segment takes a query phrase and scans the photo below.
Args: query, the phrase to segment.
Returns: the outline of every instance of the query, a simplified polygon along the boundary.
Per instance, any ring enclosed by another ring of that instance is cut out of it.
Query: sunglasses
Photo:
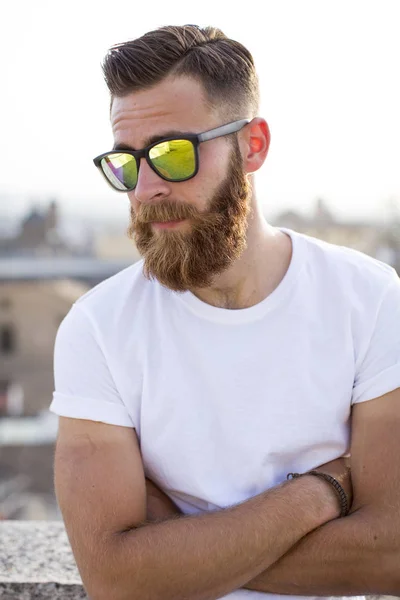
[[[199,134],[183,134],[176,137],[167,137],[149,145],[141,150],[115,150],[100,155],[92,160],[114,190],[121,192],[126,192],[134,190],[137,184],[141,158],[145,158],[152,170],[164,180],[172,182],[179,182],[189,180],[197,174],[199,167],[199,156],[198,147],[200,143],[237,132],[250,122],[245,118]]]

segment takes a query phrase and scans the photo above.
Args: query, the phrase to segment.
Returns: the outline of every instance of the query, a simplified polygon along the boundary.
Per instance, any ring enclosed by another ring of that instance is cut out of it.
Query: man
[[[400,594],[400,435],[400,283],[393,269],[364,255],[266,224],[256,197],[252,175],[265,163],[270,139],[268,124],[258,114],[258,84],[252,57],[244,47],[214,28],[165,27],[110,50],[103,67],[110,92],[114,149],[99,155],[94,162],[112,188],[129,195],[131,217],[129,231],[144,259],[97,286],[77,301],[58,330],[55,351],[55,393],[50,409],[61,417],[55,457],[55,486],[70,542],[86,589],[92,600],[159,599],[260,598],[282,594],[293,596],[361,596],[365,594]],[[354,500],[350,515],[351,489],[344,457],[350,455]],[[286,482],[289,473],[303,474]]]

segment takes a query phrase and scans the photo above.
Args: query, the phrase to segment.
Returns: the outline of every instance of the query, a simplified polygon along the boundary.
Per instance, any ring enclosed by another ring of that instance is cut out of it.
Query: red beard
[[[180,204],[165,200],[155,204],[142,204],[137,214],[131,209],[131,220],[127,235],[133,239],[139,252],[144,259],[144,275],[149,279],[156,279],[163,285],[172,290],[179,292],[210,286],[214,277],[223,272],[238,259],[246,247],[246,235],[250,210],[250,186],[243,169],[239,148],[237,142],[232,152],[229,172],[213,197],[207,212],[201,213],[192,205]],[[154,233],[150,222],[161,222],[181,219],[190,219],[189,231],[170,230]]]

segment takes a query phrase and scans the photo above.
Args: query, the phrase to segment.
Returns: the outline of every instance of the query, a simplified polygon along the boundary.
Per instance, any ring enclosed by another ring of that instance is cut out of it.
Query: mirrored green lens
[[[113,187],[118,190],[124,191],[131,190],[136,186],[138,177],[137,165],[135,158],[129,154],[121,153],[111,154],[103,158],[100,164],[105,175]]]
[[[149,152],[149,157],[156,170],[165,178],[172,181],[176,181],[186,179],[190,177],[194,174],[196,169],[195,150],[192,142],[188,140],[176,140],[162,142],[151,148]]]

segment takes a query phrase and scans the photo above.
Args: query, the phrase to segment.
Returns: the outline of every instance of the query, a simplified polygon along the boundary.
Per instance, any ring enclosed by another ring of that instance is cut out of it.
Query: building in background
[[[0,282],[0,519],[58,519],[59,514],[54,492],[52,469],[58,418],[47,411],[54,391],[53,367],[53,354],[55,338],[59,325],[74,303],[90,287],[79,282],[66,280],[42,281],[32,281]]]
[[[337,219],[322,199],[317,199],[314,210],[310,215],[305,216],[295,211],[287,211],[277,215],[273,221],[273,225],[288,228],[334,244],[355,249],[391,265],[400,273],[400,217],[393,213],[393,217],[389,222],[375,223],[361,220],[356,222],[344,222]]]
[[[137,261],[140,257],[133,241],[128,238],[127,232],[128,222],[116,222],[112,220],[89,218],[82,219],[62,216],[57,200],[53,199],[43,209],[34,204],[27,213],[17,222],[7,221],[7,227],[0,228],[0,258],[17,258],[58,259],[71,257],[90,258],[96,258],[100,260],[121,260],[133,262]]]
[[[0,245],[0,251],[2,255],[37,256],[61,256],[70,255],[73,250],[63,238],[60,232],[59,213],[58,205],[56,200],[51,200],[47,208],[41,211],[37,206],[33,206],[26,216],[23,217],[15,235],[11,237],[2,239]]]
[[[53,352],[56,333],[61,322],[73,304],[90,287],[76,281],[56,280],[52,281],[28,281],[0,282],[0,416],[34,416],[47,407],[53,390]]]
[[[104,260],[130,260],[134,263],[141,258],[140,255],[133,242],[126,234],[122,236],[121,231],[113,231],[110,229],[109,231],[99,232],[93,238],[93,253],[96,258]]]
[[[53,464],[55,444],[59,418],[48,411],[54,389],[53,366],[54,343],[59,326],[75,301],[95,285],[133,263],[132,259],[107,260],[91,257],[32,257],[19,255],[0,259],[0,519],[39,519],[51,520],[61,518],[55,497],[53,479]]]

